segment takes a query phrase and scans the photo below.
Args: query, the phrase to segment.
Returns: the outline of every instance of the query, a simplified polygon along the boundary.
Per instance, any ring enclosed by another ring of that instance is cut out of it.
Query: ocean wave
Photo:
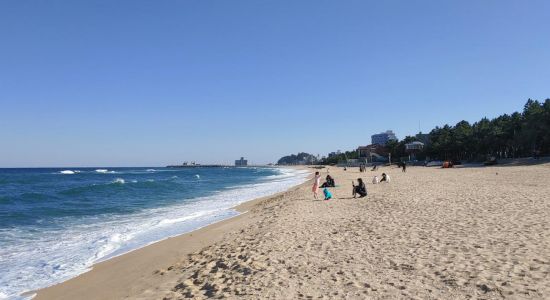
[[[307,173],[293,172],[294,176],[251,184],[237,185],[232,189],[215,192],[210,188],[207,196],[183,199],[166,206],[158,206],[140,209],[121,216],[118,212],[69,218],[63,229],[55,228],[48,231],[29,228],[26,233],[17,233],[17,243],[11,243],[0,248],[0,269],[8,270],[0,279],[0,291],[9,297],[23,291],[36,289],[69,279],[88,270],[93,264],[144,246],[166,238],[194,230],[207,225],[240,214],[231,208],[243,202],[283,191],[306,180]],[[179,181],[165,180],[160,179],[156,182],[139,177],[139,182],[135,184],[122,184],[134,181],[129,178],[116,178],[115,180],[71,189],[71,199],[78,199],[122,191],[135,193],[165,191],[182,185]],[[294,171],[278,170],[280,174]]]
[[[105,174],[113,174],[118,173],[118,172],[106,169],[96,169],[95,171],[96,173]]]
[[[103,194],[108,193],[113,193],[117,190],[121,189],[126,186],[126,181],[121,178],[117,178],[111,181],[100,183],[96,183],[80,186],[74,187],[60,191],[59,193],[60,195],[77,197],[95,197],[99,193]]]
[[[125,178],[118,177],[108,181],[100,182],[68,188],[58,192],[60,195],[76,197],[93,198],[98,197],[98,195],[111,195],[114,193],[124,192],[123,197],[129,193],[131,193],[135,197],[139,197],[140,193],[160,193],[167,190],[181,188],[181,185],[176,180],[169,178],[162,180],[147,179]]]
[[[38,202],[45,201],[51,198],[50,197],[49,195],[33,192],[29,193],[24,193],[19,196],[19,199],[26,202]]]
[[[208,211],[201,211],[194,213],[191,214],[187,216],[169,219],[164,219],[159,222],[158,223],[159,226],[164,226],[182,222],[197,218],[203,216],[213,213],[216,210],[212,210]]]
[[[78,173],[72,170],[63,170],[59,172],[60,174],[71,175],[76,173]]]
[[[112,180],[112,183],[117,184],[124,184],[126,183],[124,179],[120,178],[116,178],[113,182]]]
[[[111,253],[117,249],[125,242],[131,239],[134,236],[130,234],[125,235],[120,233],[114,233],[108,237],[104,237],[98,241],[103,244],[95,254],[94,256],[95,260],[101,259]]]
[[[9,198],[4,196],[0,196],[0,204],[11,204],[15,202]]]

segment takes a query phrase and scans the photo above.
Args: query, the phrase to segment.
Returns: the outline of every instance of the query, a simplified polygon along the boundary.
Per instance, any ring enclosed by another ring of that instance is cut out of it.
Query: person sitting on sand
[[[335,187],[335,182],[333,178],[329,175],[327,175],[326,178],[326,182],[321,185],[322,188],[329,187]]]
[[[330,200],[332,198],[332,194],[330,192],[327,188],[324,188],[323,191],[325,198],[324,200]]]
[[[320,182],[320,176],[319,172],[316,172],[315,175],[313,184],[312,189],[312,191],[314,195],[314,199],[317,199],[317,193],[319,188]]]
[[[358,185],[356,186],[354,182],[355,181],[352,181],[353,191],[353,196],[355,199],[358,193],[360,198],[361,198],[366,196],[367,194],[366,186],[365,185],[361,178],[358,178]]]
[[[374,176],[373,179],[372,183],[374,184],[378,184],[380,182],[378,177],[376,176]]]
[[[384,181],[388,183],[390,183],[390,176],[385,173],[382,173],[382,177],[380,181],[380,182],[384,182]]]

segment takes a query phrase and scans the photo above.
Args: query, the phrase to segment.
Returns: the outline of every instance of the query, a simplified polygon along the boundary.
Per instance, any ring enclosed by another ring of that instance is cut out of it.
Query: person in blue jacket
[[[324,200],[328,200],[332,198],[332,194],[330,192],[327,188],[324,188],[323,191],[325,198]]]

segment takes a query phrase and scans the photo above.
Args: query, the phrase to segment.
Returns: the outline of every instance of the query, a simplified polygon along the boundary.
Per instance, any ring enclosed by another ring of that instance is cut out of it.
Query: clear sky
[[[472,121],[521,110],[527,98],[542,99],[550,97],[550,1],[181,1],[50,1],[0,0],[0,167],[34,166],[154,166],[187,161],[229,163],[243,155],[254,163],[275,162],[280,156],[301,151],[324,155],[337,149],[346,150],[370,143],[371,134],[392,128],[401,139],[420,130],[428,131],[436,125],[453,124],[463,119]]]

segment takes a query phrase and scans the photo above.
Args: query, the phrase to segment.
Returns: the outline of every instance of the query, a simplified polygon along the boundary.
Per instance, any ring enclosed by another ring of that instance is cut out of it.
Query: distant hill
[[[317,160],[316,156],[313,155],[308,153],[302,152],[301,153],[288,155],[283,157],[278,160],[277,164],[282,165],[301,165],[314,164],[318,161]]]

